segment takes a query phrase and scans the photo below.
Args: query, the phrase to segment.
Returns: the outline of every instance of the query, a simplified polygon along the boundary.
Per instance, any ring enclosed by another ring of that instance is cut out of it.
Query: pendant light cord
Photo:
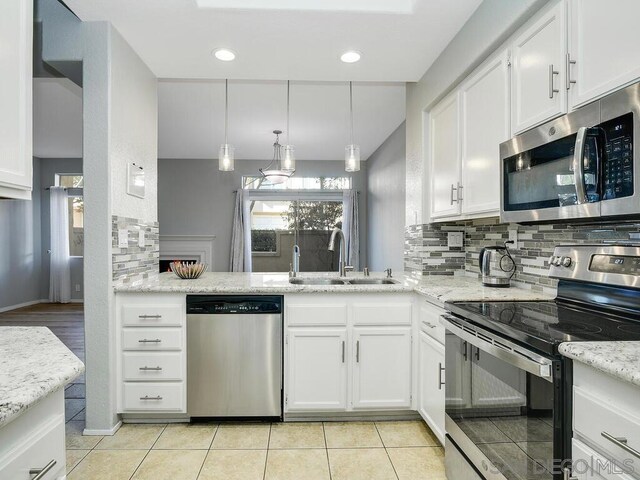
[[[288,79],[287,84],[287,114],[286,123],[287,145],[290,145],[289,127],[290,121],[290,82]]]
[[[228,79],[225,79],[225,140],[224,142],[226,146],[228,143],[228,134],[227,136],[228,130]]]
[[[352,87],[352,83],[350,80],[349,84],[350,106],[350,144],[353,145],[353,98]]]

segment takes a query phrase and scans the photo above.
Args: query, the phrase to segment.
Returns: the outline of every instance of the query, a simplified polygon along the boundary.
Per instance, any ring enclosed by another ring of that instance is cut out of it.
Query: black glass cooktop
[[[558,345],[563,342],[580,341],[597,341],[640,340],[640,318],[626,312],[619,314],[611,309],[607,311],[588,308],[567,302],[557,301],[535,301],[533,302],[469,302],[447,303],[446,308],[453,313],[505,336],[547,353],[556,354]]]

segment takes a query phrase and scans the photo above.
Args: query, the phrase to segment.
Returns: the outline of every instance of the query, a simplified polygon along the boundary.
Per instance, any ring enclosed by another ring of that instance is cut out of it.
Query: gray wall
[[[240,187],[243,176],[256,175],[259,167],[264,167],[269,161],[236,160],[234,172],[219,172],[216,160],[188,159],[190,160],[160,159],[158,163],[158,215],[160,227],[160,235],[215,235],[214,261],[211,267],[212,271],[228,271],[231,239],[232,220],[235,197],[233,191]],[[367,210],[366,189],[366,174],[367,162],[362,162],[361,171],[353,174],[353,187],[360,192],[359,212],[361,221],[360,255],[362,259],[367,259]],[[296,175],[301,177],[320,176],[347,176],[343,161],[298,161]]]
[[[404,267],[404,220],[405,198],[405,177],[406,131],[404,121],[367,160],[368,243],[369,263],[370,270],[381,271],[390,267],[395,270],[402,271]]]
[[[40,204],[41,192],[39,188],[40,182],[39,159],[34,158],[33,179],[34,188],[31,201],[17,200],[0,200],[0,207],[0,268],[0,311],[25,303],[35,302],[41,299],[41,270],[42,258],[40,216]]]
[[[47,251],[50,247],[50,198],[48,192],[43,189],[55,185],[55,175],[67,173],[72,174],[82,174],[82,159],[73,159],[49,158],[39,160],[40,172],[41,212],[41,225],[42,239],[41,244],[42,260],[42,276],[41,283],[40,298],[44,299],[48,298],[49,292],[49,285],[50,265]],[[83,298],[84,287],[83,274],[83,257],[73,257],[70,262],[71,264],[71,295],[72,301],[81,301]],[[80,292],[76,291],[75,285],[80,285]]]

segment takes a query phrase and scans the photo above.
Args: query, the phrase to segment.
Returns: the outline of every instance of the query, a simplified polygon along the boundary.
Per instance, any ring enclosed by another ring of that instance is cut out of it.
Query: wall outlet
[[[517,247],[518,237],[518,233],[517,229],[511,229],[507,232],[509,232],[509,240],[514,242],[514,247]]]
[[[121,248],[128,248],[129,244],[128,243],[128,230],[126,229],[119,229],[118,232],[118,247]]]
[[[143,230],[139,230],[138,235],[138,245],[140,248],[144,248],[145,246],[145,231]]]
[[[449,248],[454,247],[463,247],[463,232],[448,232],[448,246]]]

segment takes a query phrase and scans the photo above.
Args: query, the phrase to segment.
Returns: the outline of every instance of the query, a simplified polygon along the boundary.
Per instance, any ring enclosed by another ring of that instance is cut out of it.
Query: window
[[[67,188],[68,195],[69,215],[69,254],[73,257],[82,257],[84,248],[84,211],[83,190],[84,180],[82,175],[72,174],[56,174],[56,185]]]
[[[292,177],[282,184],[272,184],[266,183],[260,176],[245,176],[243,179],[243,189],[270,190],[343,190],[351,188],[351,177]]]

